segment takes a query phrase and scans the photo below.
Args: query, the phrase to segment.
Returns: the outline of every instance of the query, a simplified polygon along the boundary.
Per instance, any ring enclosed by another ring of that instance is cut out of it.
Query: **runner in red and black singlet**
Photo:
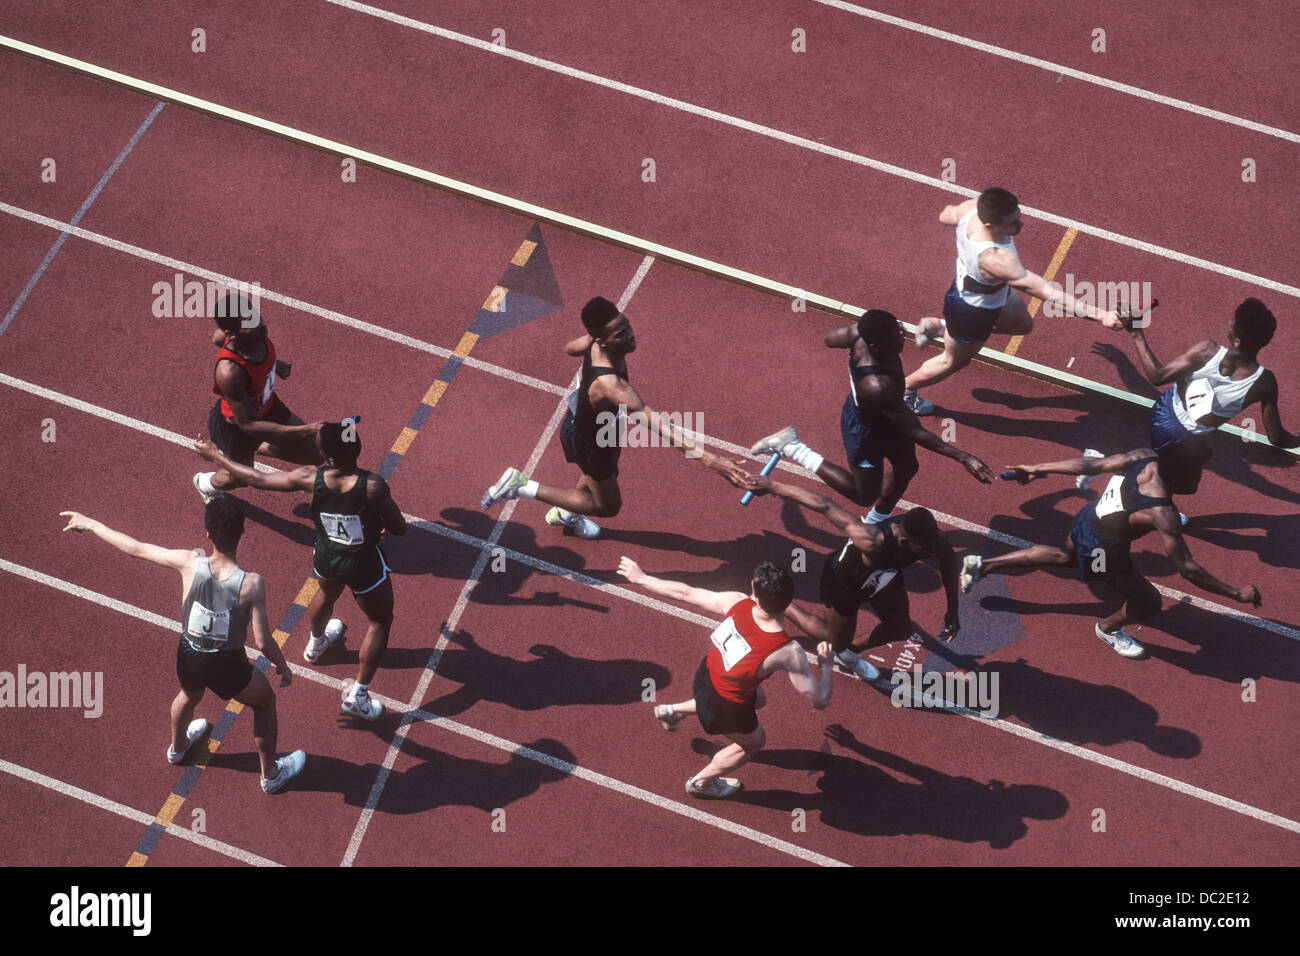
[[[566,460],[577,465],[583,474],[573,489],[540,484],[511,466],[483,496],[482,507],[519,497],[535,498],[553,506],[544,518],[549,525],[570,527],[578,537],[596,538],[601,528],[587,516],[612,517],[620,512],[622,501],[617,479],[621,436],[629,427],[646,428],[656,439],[654,444],[675,447],[740,486],[745,472],[730,461],[703,450],[686,439],[679,429],[648,407],[629,383],[626,356],[634,351],[637,343],[628,319],[612,301],[598,297],[591,300],[582,309],[582,322],[588,333],[565,346],[568,355],[584,357],[578,390],[569,396],[569,410],[559,432]]]
[[[219,328],[212,341],[220,347],[214,368],[213,391],[219,397],[209,412],[208,430],[211,440],[233,461],[250,467],[259,453],[297,464],[320,464],[315,438],[320,423],[306,424],[289,410],[274,392],[275,377],[288,377],[288,364],[279,361],[260,314],[248,299],[233,291],[217,303],[214,318]],[[207,503],[218,493],[246,485],[225,469],[195,475],[192,482]]]
[[[824,709],[829,703],[833,670],[832,648],[826,641],[818,646],[819,671],[815,677],[801,648],[784,630],[787,615],[800,628],[816,627],[820,622],[791,604],[795,585],[787,572],[768,562],[754,571],[750,593],[708,591],[648,575],[633,561],[623,556],[618,572],[632,582],[659,596],[689,603],[711,614],[726,615],[709,637],[713,646],[695,672],[692,699],[675,704],[655,706],[654,715],[668,731],[674,730],[684,717],[696,714],[706,732],[725,736],[733,742],[717,752],[707,766],[688,780],[685,788],[691,796],[714,799],[728,797],[742,788],[739,780],[723,775],[746,764],[765,744],[765,733],[755,711],[766,702],[760,683],[779,671],[787,671],[793,685],[815,708]]]

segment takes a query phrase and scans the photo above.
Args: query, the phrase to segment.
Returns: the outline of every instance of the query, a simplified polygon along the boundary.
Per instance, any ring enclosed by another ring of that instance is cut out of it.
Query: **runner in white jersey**
[[[1017,197],[1002,187],[989,187],[977,198],[943,209],[939,222],[956,229],[956,276],[945,297],[943,307],[946,336],[944,353],[926,361],[906,379],[905,403],[917,414],[933,414],[934,404],[916,394],[920,388],[941,381],[968,365],[992,334],[1025,335],[1033,329],[1033,321],[1022,298],[1011,291],[1018,290],[1046,301],[1059,302],[1063,312],[1100,320],[1109,328],[1121,328],[1118,314],[1079,302],[1036,274],[1025,269],[1013,244],[1023,225]]]
[[[205,505],[204,524],[214,550],[207,557],[199,550],[172,550],[141,542],[72,510],[60,513],[70,520],[63,531],[90,532],[122,552],[180,572],[182,580],[183,607],[176,670],[181,689],[171,705],[171,742],[166,755],[170,764],[182,764],[192,757],[211,727],[206,719],[194,719],[194,711],[208,688],[225,700],[235,699],[254,710],[253,734],[260,760],[263,792],[274,793],[302,771],[307,757],[301,749],[276,760],[277,730],[276,696],[262,671],[248,663],[244,646],[247,631],[251,625],[255,644],[279,673],[282,687],[290,684],[291,672],[268,626],[265,607],[265,587],[260,575],[243,570],[236,562],[236,551],[243,532],[244,516],[234,498],[222,495]]]
[[[1300,436],[1285,431],[1278,409],[1278,386],[1275,374],[1258,363],[1258,352],[1270,342],[1278,324],[1275,317],[1259,299],[1247,298],[1235,310],[1226,348],[1207,338],[1167,364],[1159,363],[1147,341],[1144,330],[1127,320],[1142,370],[1152,385],[1161,386],[1173,382],[1174,386],[1165,390],[1153,407],[1150,420],[1150,445],[1163,459],[1175,453],[1203,464],[1212,456],[1207,436],[1253,403],[1260,402],[1262,423],[1269,440],[1276,447],[1291,448],[1300,445]]]

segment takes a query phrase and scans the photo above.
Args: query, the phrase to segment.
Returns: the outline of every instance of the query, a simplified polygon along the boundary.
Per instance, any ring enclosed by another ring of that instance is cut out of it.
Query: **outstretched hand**
[[[970,474],[982,483],[987,484],[991,483],[994,477],[993,473],[983,461],[972,455],[968,454],[962,459],[962,464]]]
[[[1262,597],[1257,587],[1252,585],[1241,590],[1241,603],[1248,603],[1257,608],[1261,606],[1262,601]]]
[[[64,511],[59,514],[69,518],[69,523],[62,531],[67,531],[84,532],[91,529],[93,521],[80,513],[73,511]]]
[[[621,556],[618,571],[619,574],[627,579],[630,583],[639,584],[645,579],[646,575],[639,565],[633,560],[625,556]]]
[[[842,725],[837,723],[830,726],[826,729],[826,737],[833,742],[847,748],[851,748],[856,743],[856,739],[852,732]]]
[[[767,476],[747,474],[746,480],[742,487],[751,492],[756,496],[762,496],[772,492],[772,480]]]
[[[743,489],[747,487],[746,482],[750,477],[749,473],[736,462],[714,455],[709,455],[705,460],[705,464],[724,478],[735,487]]]
[[[214,462],[220,457],[221,452],[207,437],[199,436],[194,440],[194,447],[201,457]]]

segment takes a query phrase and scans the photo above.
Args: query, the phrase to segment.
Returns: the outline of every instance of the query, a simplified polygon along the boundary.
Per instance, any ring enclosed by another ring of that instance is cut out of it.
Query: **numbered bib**
[[[712,633],[710,638],[715,647],[720,651],[725,670],[729,671],[751,651],[751,647],[737,629],[732,618],[727,618]]]
[[[1184,403],[1188,417],[1191,421],[1198,422],[1203,416],[1213,413],[1214,391],[1208,379],[1198,379],[1188,384],[1184,397]]]
[[[866,592],[867,597],[873,596],[879,590],[888,584],[897,574],[897,569],[880,569],[872,572],[862,586],[862,590]]]
[[[1104,518],[1111,515],[1125,512],[1122,490],[1124,479],[1123,475],[1116,475],[1111,478],[1105,490],[1099,499],[1096,506],[1096,514],[1098,518]]]
[[[229,638],[230,614],[229,610],[217,612],[206,608],[197,602],[193,602],[186,628],[187,636],[197,639],[204,639],[223,642]]]
[[[351,546],[362,544],[364,540],[364,534],[360,515],[322,513],[320,516],[323,527],[329,540],[337,544]]]

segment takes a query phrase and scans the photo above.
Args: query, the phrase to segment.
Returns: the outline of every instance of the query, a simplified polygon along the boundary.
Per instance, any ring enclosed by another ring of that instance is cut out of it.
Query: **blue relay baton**
[[[774,453],[761,470],[760,476],[768,476],[774,470],[781,457],[780,453]],[[747,506],[754,497],[754,492],[750,491],[746,491],[741,499],[742,506]]]

